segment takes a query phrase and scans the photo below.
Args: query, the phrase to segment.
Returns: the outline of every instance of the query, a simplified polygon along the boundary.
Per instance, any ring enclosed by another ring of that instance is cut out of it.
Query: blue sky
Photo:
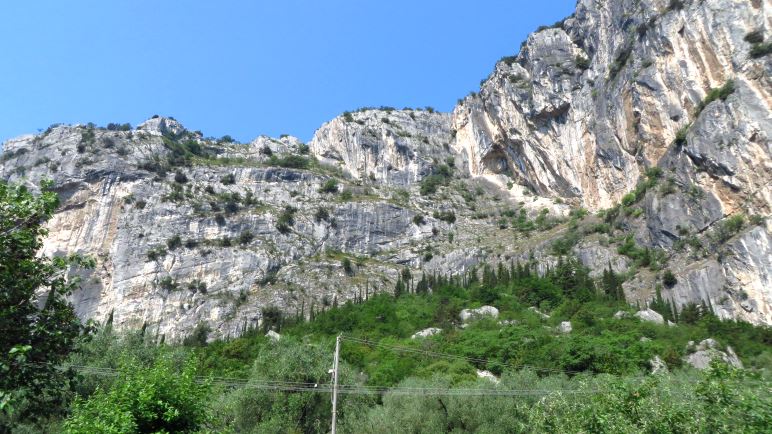
[[[345,110],[366,106],[431,106],[449,112],[458,98],[477,88],[499,57],[516,53],[522,40],[539,25],[550,24],[574,12],[575,0],[543,0],[536,2],[512,0],[392,0],[388,1],[358,0],[188,1],[152,0],[33,0],[0,2],[0,141],[48,127],[51,123],[130,122],[133,126],[154,114],[174,116],[189,128],[217,137],[227,134],[246,142],[261,134],[293,134],[307,141],[318,126]]]

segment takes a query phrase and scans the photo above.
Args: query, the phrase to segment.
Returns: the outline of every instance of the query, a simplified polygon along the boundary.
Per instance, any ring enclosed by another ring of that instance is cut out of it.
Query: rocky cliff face
[[[431,173],[433,168],[455,158],[449,146],[452,140],[450,128],[451,118],[449,114],[438,113],[421,110],[398,111],[390,109],[379,109],[348,113],[321,126],[309,144],[312,153],[322,161],[340,164],[346,173],[358,180],[368,179],[372,181],[397,185],[406,185],[415,183]]]
[[[134,129],[109,130],[88,125],[61,126],[6,142],[0,157],[0,179],[36,185],[42,178],[53,178],[63,203],[52,222],[44,254],[83,252],[97,258],[97,268],[83,276],[83,290],[73,297],[80,315],[124,327],[147,327],[168,339],[180,339],[201,323],[211,327],[213,336],[235,335],[260,323],[271,306],[302,317],[344,301],[391,289],[403,269],[450,274],[465,272],[482,263],[540,260],[542,267],[556,262],[558,253],[573,253],[598,276],[608,266],[626,275],[625,288],[629,301],[647,303],[661,284],[663,297],[677,306],[694,303],[710,305],[719,316],[772,325],[772,176],[770,55],[751,57],[745,35],[758,29],[769,39],[769,1],[714,0],[674,2],[662,0],[580,0],[575,14],[557,26],[532,33],[517,56],[501,59],[478,93],[464,98],[451,115],[425,110],[370,109],[347,113],[323,125],[308,145],[293,137],[259,137],[247,145],[205,138],[169,118],[155,117]],[[636,250],[655,253],[657,267],[641,260]],[[663,285],[663,267],[673,271],[677,281]],[[605,212],[584,218],[578,207]]]
[[[695,301],[716,304],[720,316],[769,323],[772,318],[769,303],[772,293],[769,277],[772,258],[769,243],[772,183],[770,55],[753,57],[747,35],[754,32],[770,35],[769,1],[706,0],[702,1],[629,1],[579,0],[575,14],[555,26],[535,32],[524,42],[519,55],[502,59],[478,92],[463,99],[454,111],[455,149],[463,156],[472,175],[512,179],[541,195],[560,197],[591,210],[610,208],[636,188],[647,169],[660,168],[671,188],[645,193],[642,221],[629,220],[625,225],[642,245],[670,249],[702,236],[703,244],[712,244],[708,238],[731,216],[756,215],[755,225],[729,246],[731,253],[695,263],[696,252],[681,261],[687,267],[679,284],[666,292],[678,306]],[[632,285],[627,296],[644,298],[653,281]]]
[[[740,119],[746,126],[725,134],[741,135],[761,148],[762,165],[769,164],[769,151],[764,149],[769,129],[770,90],[767,60],[750,58],[751,45],[743,39],[751,31],[769,28],[769,2],[724,0],[672,2],[668,0],[580,0],[575,14],[553,27],[531,34],[516,57],[503,58],[478,92],[465,98],[454,111],[455,148],[466,156],[472,174],[504,174],[520,181],[540,194],[574,199],[592,211],[612,206],[633,188],[645,168],[656,166],[669,149],[678,131],[696,120],[696,109],[711,89],[733,80],[742,93],[732,110],[744,112]],[[742,147],[723,151],[741,160]],[[720,135],[726,129],[713,129],[712,135]]]

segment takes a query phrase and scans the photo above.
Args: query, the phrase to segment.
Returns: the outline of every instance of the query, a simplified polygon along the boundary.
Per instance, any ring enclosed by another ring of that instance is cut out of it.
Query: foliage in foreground
[[[12,421],[38,420],[57,414],[67,396],[71,374],[56,367],[66,359],[81,331],[81,325],[66,297],[79,284],[77,279],[67,278],[67,270],[74,265],[90,266],[91,262],[79,257],[60,257],[50,258],[37,255],[47,234],[44,224],[51,216],[58,204],[58,198],[50,189],[51,183],[43,183],[40,195],[34,195],[24,187],[0,182],[0,432],[4,431],[3,424]]]
[[[87,400],[78,399],[74,402],[71,416],[64,424],[65,432],[70,434],[91,433],[127,433],[194,432],[206,422],[208,417],[209,386],[198,382],[195,376],[196,370],[194,363],[187,363],[179,371],[173,364],[171,358],[161,355],[150,368],[144,368],[135,360],[122,360],[117,379],[107,390],[99,388]]]
[[[474,389],[476,394],[463,393],[458,396],[409,394],[392,391],[380,396],[368,393],[340,395],[339,416],[341,433],[541,432],[763,432],[772,415],[772,396],[769,392],[769,382],[758,375],[716,363],[705,373],[677,369],[673,374],[594,375],[589,373],[570,375],[555,373],[549,375],[528,369],[519,370],[505,369],[498,384],[480,378],[455,361],[438,361],[434,369],[414,369],[413,375],[395,384],[397,388],[449,389],[459,391]],[[168,408],[180,409],[200,432],[265,432],[324,433],[329,430],[331,406],[329,393],[264,390],[256,386],[273,381],[328,384],[332,347],[329,343],[311,342],[285,337],[279,342],[261,340],[255,361],[248,362],[249,372],[238,387],[223,385],[215,379],[211,387],[184,381],[191,364],[177,369],[167,363],[180,348],[154,344],[147,338],[138,346],[126,346],[119,336],[112,335],[99,343],[120,346],[128,359],[137,354],[154,359],[148,369],[131,368],[124,379],[97,391],[86,401],[77,401],[72,415],[65,425],[70,432],[110,432],[121,433],[154,432],[130,422],[138,414],[160,423]],[[362,386],[365,380],[353,365],[343,362],[341,384]],[[488,396],[485,391],[538,391],[507,396]],[[173,425],[156,425],[152,428],[174,432]],[[208,350],[199,348],[186,351],[193,355]],[[191,424],[178,429],[190,433]],[[145,402],[135,396],[152,396]],[[192,395],[196,395],[196,400],[185,400]],[[149,405],[152,400],[164,405]],[[185,386],[177,385],[179,376]],[[137,343],[135,334],[130,340]]]

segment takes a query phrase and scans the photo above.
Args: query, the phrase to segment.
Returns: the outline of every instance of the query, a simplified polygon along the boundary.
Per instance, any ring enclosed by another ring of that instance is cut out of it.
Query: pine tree
[[[398,298],[404,294],[406,289],[404,283],[401,278],[399,279],[398,279],[395,287],[394,296],[396,298]]]
[[[601,279],[601,288],[606,297],[612,300],[624,301],[625,299],[624,292],[622,286],[622,281],[617,273],[615,273],[609,262],[608,268],[604,270]]]

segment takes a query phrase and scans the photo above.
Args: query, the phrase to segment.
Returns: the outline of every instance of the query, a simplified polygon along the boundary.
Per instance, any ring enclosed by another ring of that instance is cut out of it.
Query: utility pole
[[[335,348],[333,368],[332,372],[333,378],[332,408],[332,422],[331,433],[336,434],[337,401],[338,383],[339,359],[341,337],[339,334],[336,339],[336,344]]]

